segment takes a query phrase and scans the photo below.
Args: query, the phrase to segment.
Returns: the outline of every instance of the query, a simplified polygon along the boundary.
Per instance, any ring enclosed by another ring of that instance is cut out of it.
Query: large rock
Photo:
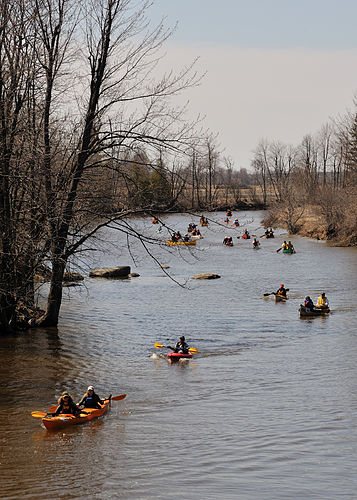
[[[204,280],[212,279],[216,279],[220,278],[220,275],[211,273],[202,273],[192,277],[192,279],[202,279],[200,280],[206,279]]]
[[[117,267],[99,268],[91,270],[89,274],[90,277],[109,278],[126,278],[129,276],[131,269],[130,271],[130,266],[119,266]]]

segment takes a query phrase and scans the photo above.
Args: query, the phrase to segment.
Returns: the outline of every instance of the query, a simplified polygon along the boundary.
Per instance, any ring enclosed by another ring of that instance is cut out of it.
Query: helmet
[[[180,339],[181,341],[185,341],[185,336],[181,336]]]
[[[280,284],[280,287],[284,287],[284,284]]]

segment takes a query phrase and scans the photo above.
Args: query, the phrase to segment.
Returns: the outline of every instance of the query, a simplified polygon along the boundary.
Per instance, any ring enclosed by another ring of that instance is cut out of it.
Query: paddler
[[[293,245],[291,241],[289,240],[287,244],[288,245],[288,249],[289,249],[293,252],[291,253],[295,253],[295,250]]]
[[[304,302],[304,304],[303,304],[305,308],[312,310],[314,309],[314,305],[312,299],[311,300],[310,296],[306,296]]]
[[[67,391],[64,391],[58,401],[58,406],[55,411],[54,415],[56,416],[60,414],[69,414],[78,415],[80,412],[80,410],[74,402],[72,398]]]
[[[282,249],[285,250],[289,249],[288,243],[284,240],[283,244],[282,245]]]
[[[185,340],[185,336],[181,336],[175,347],[167,346],[168,348],[173,349],[173,352],[177,353],[188,354],[189,350],[189,347]]]
[[[324,292],[318,297],[316,307],[323,309],[327,309],[329,305],[329,302]]]
[[[95,393],[94,388],[93,386],[89,386],[86,393],[83,395],[82,399],[78,402],[77,406],[84,406],[84,408],[101,408],[101,405],[103,405],[104,401],[100,399],[100,397]]]
[[[280,286],[276,293],[276,295],[283,296],[281,297],[287,298],[287,294],[288,288],[287,290],[284,286],[284,284],[280,284]]]

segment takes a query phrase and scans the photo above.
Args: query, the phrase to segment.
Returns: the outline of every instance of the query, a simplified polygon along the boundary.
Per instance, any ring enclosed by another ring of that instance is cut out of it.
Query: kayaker
[[[288,249],[289,249],[293,252],[291,253],[295,253],[295,250],[293,245],[291,241],[289,239],[287,246],[288,244]]]
[[[58,401],[58,406],[55,411],[54,415],[56,416],[60,414],[69,414],[78,415],[80,412],[80,410],[74,402],[72,398],[67,391],[64,391]]]
[[[89,386],[86,393],[84,394],[82,398],[77,405],[78,407],[80,406],[84,406],[84,408],[101,408],[101,406],[104,402],[95,392],[93,386]]]
[[[180,353],[187,354],[189,351],[189,347],[187,343],[185,341],[185,337],[183,336],[181,336],[175,347],[167,346],[169,348],[174,350],[172,351],[176,353]]]
[[[260,244],[259,241],[260,240],[258,240],[255,238],[254,238],[252,243],[253,247],[254,248],[258,248]]]
[[[312,310],[314,309],[314,305],[312,299],[308,296],[306,296],[304,302],[304,304],[303,304],[305,308]]]
[[[287,297],[287,292],[289,290],[284,287],[284,284],[280,284],[280,286],[276,293],[276,295],[279,295],[283,297]]]
[[[287,250],[289,247],[288,248],[288,244],[284,239],[283,245],[282,243],[282,248],[283,250]]]
[[[316,307],[321,308],[328,308],[329,304],[329,302],[324,292],[318,297]]]

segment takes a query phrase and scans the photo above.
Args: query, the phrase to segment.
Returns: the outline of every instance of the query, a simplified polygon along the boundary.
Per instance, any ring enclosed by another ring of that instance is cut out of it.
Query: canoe
[[[191,234],[192,241],[193,240],[198,240],[203,238],[204,237],[200,234],[198,235],[193,235]]]
[[[286,302],[287,299],[288,301],[288,297],[285,297],[279,294],[274,294],[275,298],[275,302]]]
[[[46,428],[46,429],[51,431],[61,429],[69,426],[81,424],[103,416],[108,412],[110,405],[110,400],[105,400],[104,403],[100,409],[95,409],[87,408],[83,410],[86,413],[81,413],[78,417],[71,414],[61,414],[57,416],[53,417],[46,417],[42,419],[42,422]]]
[[[190,352],[186,354],[180,353],[171,352],[167,354],[167,358],[171,361],[178,361],[181,359],[188,359],[192,358],[192,353],[190,353]]]
[[[203,227],[209,226],[208,225],[208,223],[199,222],[201,223],[199,224]]]
[[[189,246],[196,245],[196,240],[188,241],[180,241],[174,242],[170,240],[168,240],[166,241],[167,245],[178,245]]]
[[[291,249],[284,249],[283,248],[282,253],[287,254],[292,254],[293,252],[293,250]]]
[[[305,307],[301,304],[299,310],[300,317],[309,317],[320,316],[324,316],[330,313],[330,309],[328,307],[326,308],[318,308],[314,307],[313,309],[309,309]]]

